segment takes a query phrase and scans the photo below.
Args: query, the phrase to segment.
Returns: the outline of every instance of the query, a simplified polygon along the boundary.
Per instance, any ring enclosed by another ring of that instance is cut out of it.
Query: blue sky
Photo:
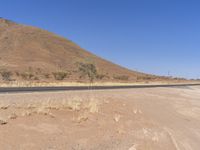
[[[106,0],[0,0],[0,17],[6,18],[24,24],[36,26],[53,32],[65,37],[73,41],[82,47],[102,57],[121,65],[134,70],[161,75],[167,75],[169,71],[171,75],[190,78],[195,78],[200,77],[200,2],[191,0]]]

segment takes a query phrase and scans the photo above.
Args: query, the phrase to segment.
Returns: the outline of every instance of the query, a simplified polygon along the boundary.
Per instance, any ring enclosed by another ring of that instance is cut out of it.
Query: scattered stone
[[[142,114],[142,111],[140,109],[136,109],[132,112],[134,112],[134,114],[139,114],[137,113]]]
[[[88,120],[88,115],[86,114],[81,114],[83,115],[79,115],[77,119],[78,124],[79,123],[84,122]]]
[[[54,117],[56,116],[51,113],[47,114],[52,118],[56,118]]]
[[[144,128],[142,129],[145,136],[148,134],[148,129]]]
[[[142,114],[142,112],[143,111],[139,110],[139,113]]]
[[[114,121],[116,122],[120,122],[119,121],[121,117],[121,115],[117,114],[114,116]]]
[[[8,123],[6,120],[1,118],[0,121],[0,125],[4,125]]]
[[[9,105],[4,105],[6,106],[0,106],[0,110],[1,109],[5,110],[9,108]]]
[[[159,138],[157,133],[156,132],[152,138],[152,141],[157,142],[159,142]]]
[[[122,128],[118,128],[117,131],[118,134],[125,134],[127,132]]]
[[[136,147],[138,146],[134,144],[135,145],[131,146],[128,150],[137,150]]]

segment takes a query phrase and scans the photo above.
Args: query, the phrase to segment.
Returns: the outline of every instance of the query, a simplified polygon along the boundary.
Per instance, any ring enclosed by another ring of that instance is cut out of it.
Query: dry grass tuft
[[[10,119],[16,119],[18,117],[16,113],[13,113],[7,117]]]
[[[44,115],[48,115],[50,112],[50,110],[45,108],[46,107],[39,107],[39,108],[35,110],[36,115],[37,114]]]
[[[63,103],[63,108],[65,108],[75,111],[80,111],[81,109],[82,103],[83,103],[82,99],[78,97],[75,97],[70,100],[63,100],[62,105]]]
[[[32,104],[28,104],[27,108],[30,109],[36,108],[36,106]]]
[[[88,102],[84,103],[84,108],[89,109],[87,110],[91,113],[98,113],[99,111],[99,102],[95,99],[91,98]]]
[[[87,110],[88,112],[93,113],[97,113],[99,110],[99,103],[96,99],[92,98],[87,99],[85,100],[79,97],[74,97],[70,99],[63,99],[62,102],[57,102],[49,100],[45,102],[43,102],[39,107],[38,105],[38,109],[50,109],[48,110],[54,109],[58,110],[65,109],[63,110],[67,109],[73,111]]]
[[[23,113],[22,111],[22,116],[31,116],[33,114],[29,111],[24,111]]]
[[[0,109],[2,109],[2,111],[7,111],[14,112],[8,116],[6,117],[9,119],[16,119],[16,118],[21,116],[22,117],[29,116],[37,114],[38,115],[43,115],[48,116],[52,118],[55,118],[54,114],[52,114],[52,111],[55,110],[65,110],[74,112],[78,115],[75,120],[76,122],[80,123],[84,121],[88,120],[90,112],[91,113],[98,113],[99,111],[100,104],[98,100],[93,97],[91,97],[87,99],[83,99],[83,98],[79,96],[75,96],[70,98],[61,100],[60,101],[52,99],[48,99],[43,101],[41,100],[35,101],[31,101],[31,102],[27,104],[27,102],[23,101],[21,103],[9,105],[5,104],[4,105],[0,104]],[[1,123],[2,125],[5,122],[7,122],[2,120]],[[5,110],[8,109],[10,110]]]

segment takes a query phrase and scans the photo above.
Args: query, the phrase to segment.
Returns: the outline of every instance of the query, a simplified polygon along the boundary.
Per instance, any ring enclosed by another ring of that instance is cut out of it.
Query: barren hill
[[[52,80],[83,81],[89,78],[87,74],[91,75],[91,71],[94,76],[94,80],[107,81],[132,81],[151,80],[164,79],[159,77],[145,74],[129,70],[118,65],[114,64],[95,55],[83,49],[71,41],[47,31],[35,27],[18,24],[14,22],[1,18],[0,19],[0,62],[1,80],[37,80],[41,81]],[[84,71],[88,72],[83,76]]]

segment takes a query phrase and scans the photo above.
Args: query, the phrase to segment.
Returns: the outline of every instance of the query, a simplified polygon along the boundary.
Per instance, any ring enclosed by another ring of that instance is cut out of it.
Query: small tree
[[[97,70],[95,65],[90,63],[85,63],[87,64],[83,63],[80,63],[79,66],[79,70],[81,73],[81,77],[80,75],[81,78],[85,76],[87,76],[92,84],[92,82],[93,82],[97,75]]]

